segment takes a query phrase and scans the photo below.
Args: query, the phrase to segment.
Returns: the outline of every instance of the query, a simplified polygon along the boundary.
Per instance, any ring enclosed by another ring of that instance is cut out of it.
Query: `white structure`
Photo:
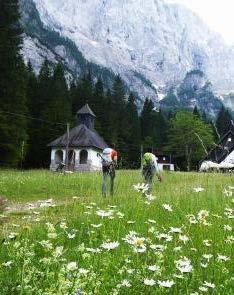
[[[94,123],[95,115],[89,107],[87,103],[85,106],[80,109],[77,113],[77,126],[71,130],[68,138],[67,133],[57,139],[48,145],[51,147],[51,161],[50,170],[55,171],[60,163],[68,163],[67,169],[71,171],[100,171],[102,167],[101,160],[98,155],[107,145],[101,136],[100,137],[94,128]],[[68,155],[67,152],[67,145],[68,147]]]
[[[158,166],[160,171],[175,171],[175,165],[173,164],[170,156],[162,155],[158,155],[156,156],[157,158]]]
[[[208,155],[201,164],[200,167],[200,172],[217,171],[234,170],[234,133],[230,130],[231,131],[227,132],[219,142],[214,149],[210,151]]]

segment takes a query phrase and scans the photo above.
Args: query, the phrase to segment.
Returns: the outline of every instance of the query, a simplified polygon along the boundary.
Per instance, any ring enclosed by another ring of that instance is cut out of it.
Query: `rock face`
[[[216,117],[222,106],[222,103],[219,97],[213,93],[212,86],[210,82],[206,80],[206,76],[202,71],[198,70],[194,70],[188,73],[180,85],[171,88],[166,97],[160,101],[160,105],[164,108],[170,109],[181,108],[191,109],[193,110],[196,106],[200,112],[205,113],[207,117],[211,118]]]
[[[209,29],[199,17],[185,7],[175,4],[168,4],[162,0],[48,0],[20,0],[23,13],[23,22],[26,29],[28,25],[29,4],[31,7],[31,20],[33,6],[33,14],[37,14],[38,21],[44,31],[56,33],[58,38],[63,38],[72,43],[85,62],[90,62],[97,65],[101,68],[109,69],[115,73],[120,74],[130,88],[141,96],[149,96],[156,99],[160,98],[160,91],[166,87],[176,84],[183,80],[187,72],[194,70],[201,70],[214,85],[214,89],[218,91],[234,89],[234,63],[231,59],[234,55],[234,49],[226,46],[220,36]],[[28,60],[31,56],[32,43],[45,54],[45,47],[51,47],[48,54],[63,59],[70,70],[78,75],[82,70],[80,65],[79,58],[70,55],[70,44],[55,44],[41,32],[37,32],[37,26],[34,22],[34,26],[30,24],[31,30],[25,40],[24,55]],[[38,45],[42,38],[44,40],[42,48]]]

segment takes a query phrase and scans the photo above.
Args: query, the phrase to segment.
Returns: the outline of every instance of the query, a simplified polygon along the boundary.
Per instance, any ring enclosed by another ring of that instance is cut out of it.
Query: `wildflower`
[[[43,240],[38,243],[44,248],[48,250],[50,250],[54,247],[53,246],[51,242],[46,240]]]
[[[170,231],[168,232],[173,233],[182,233],[182,232],[181,228],[178,228],[170,227]]]
[[[205,210],[200,210],[198,213],[197,217],[200,222],[201,220],[201,222],[205,220],[209,215],[209,211]]]
[[[208,288],[204,286],[200,286],[202,287],[199,287],[199,290],[202,292],[207,292],[208,290]]]
[[[151,194],[145,194],[145,198],[146,198],[148,202],[151,202],[155,200],[157,198]]]
[[[140,245],[142,246],[137,246],[133,247],[134,252],[137,253],[144,253],[146,250],[146,246],[144,245]]]
[[[87,253],[88,252],[95,253],[100,253],[102,250],[98,248],[86,248]]]
[[[68,233],[67,235],[69,239],[74,239],[76,236],[76,234],[74,233]]]
[[[180,246],[176,246],[178,247],[174,247],[173,250],[174,252],[178,252],[182,250],[182,247]]]
[[[111,211],[99,210],[95,212],[97,213],[96,214],[101,217],[103,218],[106,217],[111,217],[113,215],[113,211],[109,210]]]
[[[203,258],[208,260],[208,261],[214,256],[211,254],[203,254],[202,256]]]
[[[161,233],[157,235],[158,239],[161,240],[166,240],[164,241],[169,242],[173,240],[173,237],[170,235],[165,233]]]
[[[17,238],[15,237],[19,234],[17,233],[13,232],[8,235],[8,239],[13,240],[11,239]]]
[[[234,241],[234,237],[232,236],[228,236],[226,240],[225,239],[225,243],[230,244],[232,244]]]
[[[91,224],[92,227],[97,228],[99,228],[103,225],[101,224]]]
[[[208,247],[210,247],[212,243],[212,241],[210,240],[203,240],[203,244]]]
[[[73,271],[77,270],[78,268],[77,263],[75,262],[71,262],[67,264],[67,270],[72,272]]]
[[[231,190],[224,189],[223,194],[228,197],[232,197],[233,193]]]
[[[155,272],[160,270],[160,267],[156,265],[150,265],[149,267],[148,265],[148,270]]]
[[[174,211],[173,210],[171,206],[172,205],[167,204],[163,204],[162,207],[166,210],[170,212]]]
[[[151,249],[156,251],[163,252],[166,248],[166,246],[162,245],[157,245],[154,244],[150,245],[150,247]]]
[[[205,281],[204,280],[203,286],[206,287],[214,289],[215,288],[215,284]]]
[[[67,229],[68,228],[66,223],[65,222],[61,222],[60,224],[60,228],[63,229]]]
[[[202,268],[207,268],[208,267],[208,263],[203,263],[201,262],[200,264]]]
[[[8,261],[4,263],[1,264],[6,267],[12,267],[10,266],[14,263],[12,261]]]
[[[192,189],[194,190],[193,191],[197,193],[204,191],[205,189],[201,187],[196,187]]]
[[[79,269],[79,274],[86,275],[89,273],[89,270],[82,268]]]
[[[134,221],[131,220],[127,221],[127,224],[134,224],[136,222]]]
[[[179,240],[181,240],[184,244],[188,242],[189,241],[189,237],[186,235],[179,235]]]
[[[112,250],[118,247],[119,246],[119,242],[115,242],[117,241],[113,242],[107,242],[102,244],[101,247],[104,249],[109,250],[107,251]]]
[[[54,253],[53,254],[54,257],[57,258],[61,256],[63,252],[63,246],[57,246],[55,249]]]
[[[193,268],[191,264],[191,262],[187,257],[183,257],[182,259],[175,261],[176,267],[180,272],[184,273],[188,273],[192,272]]]
[[[116,214],[120,220],[121,219],[124,218],[124,214],[120,212],[117,212]]]
[[[166,280],[168,281],[158,281],[158,285],[161,287],[170,288],[175,284],[173,280],[172,281]]]
[[[132,286],[128,280],[124,279],[121,283],[121,286],[129,288]]]
[[[57,233],[53,233],[55,232],[51,233],[48,233],[48,238],[51,239],[56,239],[57,237]]]
[[[156,281],[153,279],[144,279],[144,284],[148,286],[152,286],[156,284]]]
[[[195,216],[191,214],[186,216],[189,220],[190,224],[197,224],[198,222]]]
[[[230,260],[230,257],[223,255],[218,254],[217,261],[222,262],[222,261],[226,262],[226,261]]]
[[[224,231],[232,231],[232,227],[229,225],[224,225]]]
[[[149,185],[144,183],[140,184],[139,182],[137,185],[133,185],[133,187],[135,190],[144,194],[145,193],[149,190]]]
[[[155,224],[157,222],[155,220],[149,219],[148,218],[148,222],[151,223]]]

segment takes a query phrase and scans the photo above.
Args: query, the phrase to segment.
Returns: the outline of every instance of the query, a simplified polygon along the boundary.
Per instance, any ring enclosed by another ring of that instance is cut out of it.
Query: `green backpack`
[[[152,154],[150,153],[145,153],[143,157],[143,168],[150,168],[153,164],[152,158]]]

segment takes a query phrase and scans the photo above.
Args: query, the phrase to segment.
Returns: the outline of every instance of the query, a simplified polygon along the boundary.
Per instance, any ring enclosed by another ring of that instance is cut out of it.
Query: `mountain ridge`
[[[143,6],[141,0],[129,1],[105,0],[101,1],[93,0],[69,0],[65,1],[57,0],[30,0],[35,6],[44,29],[57,33],[59,37],[70,40],[87,63],[95,64],[113,74],[119,74],[130,88],[142,97],[149,97],[157,101],[167,88],[182,81],[188,72],[195,69],[202,70],[213,84],[216,91],[234,89],[234,63],[232,68],[231,56],[234,56],[233,49],[225,46],[222,39],[218,34],[211,31],[197,15],[181,5],[166,3],[162,0],[145,0]],[[68,60],[68,68],[73,62],[66,55],[66,49],[56,47],[56,53]],[[28,1],[22,0],[21,5],[23,12]],[[23,24],[27,28],[27,20],[24,16]],[[24,53],[27,59],[28,52],[27,48]]]

